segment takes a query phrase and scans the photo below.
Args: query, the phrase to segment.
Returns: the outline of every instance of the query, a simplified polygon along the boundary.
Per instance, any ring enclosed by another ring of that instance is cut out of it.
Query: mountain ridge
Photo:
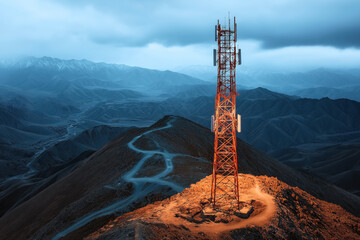
[[[6,214],[0,220],[0,224],[7,224],[9,228],[0,230],[0,234],[9,238],[27,238],[42,239],[57,236],[55,240],[77,229],[87,229],[86,233],[95,226],[101,226],[113,218],[114,214],[122,214],[138,208],[154,201],[163,199],[178,192],[163,183],[169,181],[181,186],[186,187],[211,173],[211,162],[213,151],[213,135],[210,130],[183,118],[172,116],[167,116],[148,128],[129,130],[99,150],[80,164],[78,168],[59,181],[51,185],[32,198]],[[239,171],[247,174],[274,176],[294,186],[298,186],[304,190],[329,201],[339,204],[356,215],[360,215],[360,202],[358,197],[316,178],[296,171],[269,157],[238,139],[238,151]],[[135,174],[134,169],[140,169],[144,157],[146,157],[147,171],[151,176],[159,174],[157,166],[161,167],[165,175],[159,175],[158,182],[153,181],[142,173],[128,177],[130,173]],[[173,170],[169,172],[160,165],[156,154],[166,154],[159,160],[167,162],[166,166],[173,166]],[[135,148],[146,152],[137,152],[129,148],[131,142]],[[126,182],[123,178],[137,180],[132,183]],[[168,161],[166,156],[171,156],[171,165]],[[25,229],[22,233],[15,229]],[[141,180],[146,182],[133,184]],[[141,193],[146,195],[136,195]]]

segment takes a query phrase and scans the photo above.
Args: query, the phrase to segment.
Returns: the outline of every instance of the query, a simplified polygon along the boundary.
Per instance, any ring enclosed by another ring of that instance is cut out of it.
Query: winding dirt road
[[[126,181],[134,184],[134,191],[132,195],[95,212],[91,213],[80,219],[72,225],[51,239],[55,240],[59,239],[97,218],[111,214],[125,208],[137,200],[145,196],[155,190],[160,185],[167,186],[178,192],[180,192],[185,188],[175,183],[161,179],[173,171],[173,158],[179,156],[185,156],[187,155],[169,153],[165,150],[162,150],[158,143],[155,140],[155,144],[158,148],[158,150],[144,150],[137,148],[134,144],[137,140],[145,135],[172,127],[172,120],[170,120],[166,126],[150,130],[134,138],[128,143],[128,147],[134,151],[142,154],[143,156],[137,164],[128,172],[121,177]],[[158,174],[150,177],[134,177],[138,172],[146,161],[148,159],[156,154],[160,155],[163,157],[166,166],[164,170]]]

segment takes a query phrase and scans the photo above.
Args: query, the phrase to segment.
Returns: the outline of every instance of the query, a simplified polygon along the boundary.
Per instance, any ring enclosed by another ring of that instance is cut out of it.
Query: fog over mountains
[[[71,172],[85,159],[119,134],[125,132],[130,127],[141,127],[150,125],[166,115],[177,115],[185,117],[205,127],[210,128],[210,117],[214,111],[214,97],[216,93],[216,83],[210,79],[201,79],[180,73],[169,71],[160,71],[122,65],[95,63],[85,60],[63,60],[46,57],[40,58],[29,57],[21,60],[0,63],[0,191],[1,215],[25,201]],[[269,73],[238,72],[237,78],[239,93],[237,100],[237,110],[242,116],[243,131],[238,137],[257,148],[293,167],[319,176],[339,186],[356,194],[360,194],[359,178],[360,164],[359,160],[360,138],[360,103],[356,101],[360,95],[360,70],[342,70],[318,69],[310,72],[281,74]]]

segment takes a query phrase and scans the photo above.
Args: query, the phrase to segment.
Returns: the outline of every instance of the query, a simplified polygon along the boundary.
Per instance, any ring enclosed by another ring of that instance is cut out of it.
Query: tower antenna
[[[241,120],[240,115],[236,115],[236,82],[235,73],[236,65],[240,63],[240,51],[237,53],[236,49],[237,33],[237,28],[235,18],[233,28],[231,28],[229,16],[229,26],[220,26],[219,19],[215,29],[215,41],[217,41],[218,49],[214,51],[214,65],[218,65],[217,72],[217,94],[215,100],[215,113],[212,117],[212,128],[215,134],[214,147],[214,155],[212,181],[211,196],[211,201],[214,207],[230,203],[239,208],[239,191],[238,176],[236,132],[241,130]],[[236,59],[238,54],[239,60]]]

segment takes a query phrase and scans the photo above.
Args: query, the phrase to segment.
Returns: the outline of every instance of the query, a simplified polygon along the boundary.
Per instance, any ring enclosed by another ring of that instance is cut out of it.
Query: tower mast
[[[211,195],[211,200],[214,208],[215,206],[232,203],[239,209],[239,192],[238,177],[237,150],[236,131],[240,131],[240,115],[236,119],[236,84],[235,71],[237,63],[240,64],[240,49],[238,53],[239,60],[237,57],[236,45],[237,31],[235,17],[232,29],[229,18],[229,26],[224,26],[220,25],[219,20],[215,28],[215,41],[217,41],[218,49],[214,51],[214,65],[218,66],[217,71],[217,94],[215,100],[215,114],[212,118],[213,122],[212,128],[215,134],[214,147],[214,156]]]

